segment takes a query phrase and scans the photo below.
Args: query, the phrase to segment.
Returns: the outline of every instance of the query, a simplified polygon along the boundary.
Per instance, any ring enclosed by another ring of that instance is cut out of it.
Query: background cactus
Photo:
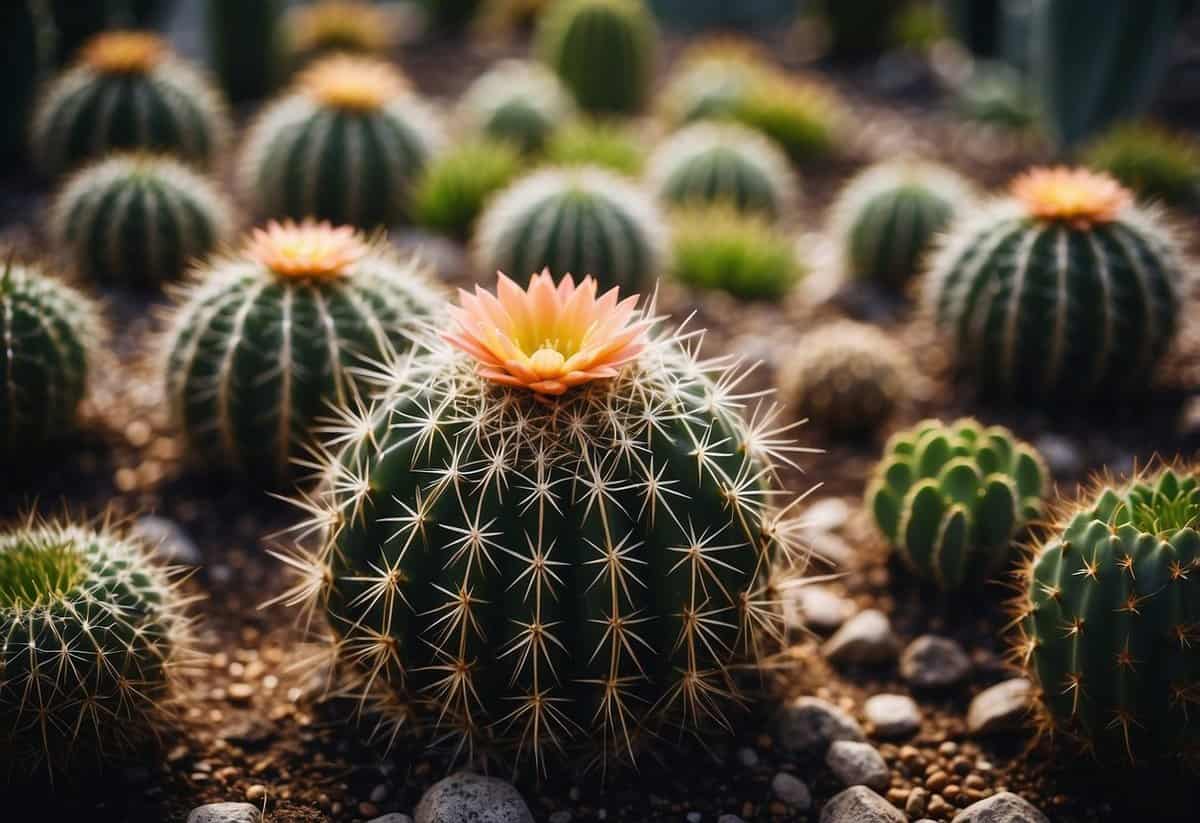
[[[179,277],[191,260],[204,256],[230,239],[234,226],[231,204],[210,182],[171,158],[145,155],[117,155],[86,168],[71,179],[56,196],[51,209],[48,231],[53,246],[66,252],[82,275],[104,283],[132,286],[153,286]]]
[[[590,167],[545,169],[522,178],[493,198],[479,220],[474,236],[474,255],[478,271],[537,272],[544,268],[582,276],[592,275],[605,287],[643,288],[650,285],[663,266],[666,255],[667,229],[653,201],[636,185],[602,169]]]
[[[1193,209],[1200,205],[1200,144],[1192,137],[1150,124],[1132,123],[1116,127],[1087,146],[1082,156],[1084,164],[1096,170],[1109,173],[1143,199],[1160,201],[1172,206]]]
[[[627,114],[639,111],[648,97],[656,58],[657,34],[653,18],[640,0],[559,0],[542,15],[537,34],[537,48],[543,60],[552,67],[583,109],[590,112]]]
[[[1035,450],[1002,427],[984,428],[972,419],[961,419],[949,425],[932,419],[891,437],[865,496],[880,530],[913,573],[947,591],[982,582],[1002,571],[1012,556],[1013,538],[1033,519],[1040,515],[1049,482],[1047,470]]]
[[[426,167],[414,190],[412,212],[416,223],[461,239],[468,236],[477,218],[490,198],[509,184],[522,171],[523,163],[518,150],[509,143],[490,139],[476,138],[457,145],[443,152]]]
[[[34,449],[75,429],[79,405],[85,394],[102,334],[98,308],[77,291],[43,274],[37,267],[14,262],[10,255],[0,267],[0,373],[6,377],[0,384],[0,455]]]
[[[293,68],[299,68],[312,61],[336,54],[345,54],[385,58],[395,50],[400,41],[401,23],[392,4],[377,4],[368,0],[318,0],[314,2],[296,5],[287,10],[283,21],[285,42],[288,55],[287,61]]]
[[[32,0],[15,0],[4,5],[0,12],[0,46],[6,55],[5,70],[0,77],[0,102],[6,114],[0,125],[0,169],[7,171],[21,167],[26,144],[28,117],[33,105],[37,84],[45,62],[44,50],[39,47],[38,26]]]
[[[727,115],[738,122],[767,136],[779,144],[795,164],[809,163],[829,155],[835,151],[844,120],[843,105],[833,91],[817,84],[777,72],[772,72],[759,76]]]
[[[822,16],[828,28],[831,54],[836,58],[861,59],[878,55],[894,44],[895,28],[906,3],[899,0],[822,0]]]
[[[582,119],[569,122],[558,129],[551,135],[544,149],[542,157],[549,164],[561,166],[599,166],[624,175],[637,176],[641,174],[645,156],[643,138],[635,131],[617,122]]]
[[[173,418],[183,431],[193,454],[209,461],[229,464],[263,480],[279,480],[289,476],[289,460],[302,454],[311,428],[334,400],[344,405],[356,403],[360,381],[355,368],[409,346],[407,335],[433,312],[439,301],[424,271],[416,263],[396,261],[383,241],[368,242],[347,227],[290,223],[257,230],[240,253],[213,261],[195,270],[192,284],[180,294],[167,333],[162,374]]]
[[[1193,758],[1200,754],[1200,726],[1195,711],[1200,695],[1200,649],[1195,642],[1200,623],[1200,488],[1194,467],[1179,467],[1136,478],[1122,489],[1102,485],[1087,503],[1067,509],[1048,537],[1032,554],[1017,608],[1021,636],[1016,653],[1040,688],[1041,718],[1049,730],[1075,740],[1104,763],[1121,766]]]
[[[226,149],[230,127],[225,105],[218,92],[188,64],[173,55],[164,41],[148,33],[123,31],[100,34],[86,44],[77,63],[54,79],[43,95],[33,115],[32,150],[40,169],[53,177],[116,149],[140,149],[171,153],[192,164],[211,167]]]
[[[925,283],[927,303],[938,327],[951,342],[954,356],[985,394],[1006,398],[1053,398],[1078,401],[1100,393],[1105,396],[1145,384],[1175,334],[1183,275],[1176,246],[1154,213],[1133,206],[1129,193],[1105,175],[1061,169],[1033,171],[1013,183],[1014,196],[956,224],[933,261]]]
[[[672,246],[670,270],[674,278],[693,287],[719,289],[744,299],[776,299],[788,292],[803,273],[803,267],[797,256],[794,240],[761,215],[738,213],[726,204],[685,209],[672,216],[671,225]]]
[[[207,0],[205,14],[208,54],[221,87],[227,97],[235,104],[263,99],[273,92],[283,73],[285,38],[282,23],[284,0],[259,0],[250,4],[240,0]]]
[[[458,106],[459,116],[470,130],[478,131],[492,138],[511,141],[524,151],[535,152],[540,150],[553,132],[573,114],[575,104],[556,76],[543,65],[529,61],[508,59],[500,61],[474,81],[464,94]]]
[[[695,120],[729,115],[762,75],[770,71],[763,57],[752,44],[738,40],[712,39],[693,46],[684,53],[661,94],[658,106],[668,121],[674,124],[691,122]]]

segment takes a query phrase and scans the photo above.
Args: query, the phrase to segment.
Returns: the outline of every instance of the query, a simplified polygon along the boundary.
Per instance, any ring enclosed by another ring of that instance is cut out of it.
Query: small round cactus
[[[395,49],[400,40],[401,22],[390,6],[359,0],[319,0],[311,3],[297,5],[287,10],[283,23],[284,33],[283,37],[291,66],[299,67],[310,61],[338,53],[385,57]]]
[[[1135,192],[1142,199],[1157,200],[1172,206],[1193,209],[1200,205],[1200,144],[1193,138],[1149,124],[1135,123],[1120,126],[1099,138],[1086,148],[1082,158],[1088,167],[1108,173]]]
[[[900,161],[873,166],[852,179],[839,194],[832,208],[831,233],[839,245],[844,276],[866,280],[895,289],[903,288],[918,273],[934,239],[970,199],[970,188],[956,173],[942,167],[923,163]]]
[[[544,169],[520,179],[493,198],[480,219],[475,232],[474,255],[479,271],[538,271],[545,268],[581,276],[591,275],[605,287],[641,288],[650,284],[663,266],[668,231],[652,199],[631,182],[599,168]]]
[[[75,429],[79,406],[85,394],[103,331],[98,308],[79,292],[46,275],[35,266],[16,263],[10,257],[0,264],[0,375],[5,376],[0,382],[0,455],[36,448]]]
[[[189,65],[173,55],[164,41],[149,33],[120,31],[100,34],[85,45],[78,62],[54,80],[40,99],[32,120],[32,150],[38,166],[47,175],[56,176],[114,150],[135,149],[170,153],[196,166],[211,167],[225,153],[230,127],[225,105],[218,92]]]
[[[295,89],[267,107],[250,130],[241,154],[239,180],[244,196],[257,218],[317,218],[367,228],[398,223],[407,209],[411,185],[442,142],[441,128],[431,108],[409,91],[405,79],[386,62],[335,55],[314,64],[302,74]]]
[[[619,122],[599,120],[578,119],[564,125],[553,133],[543,150],[543,158],[548,164],[560,166],[598,166],[628,176],[637,176],[641,174],[645,155],[644,142],[635,131]]]
[[[796,203],[798,184],[785,155],[772,143],[756,133],[732,124],[699,123],[681,130],[669,138],[654,153],[649,161],[648,176],[652,188],[664,202],[676,205],[691,205],[717,202],[729,204],[740,210],[762,213],[771,218],[779,218],[790,210]]]
[[[486,203],[493,195],[507,186],[522,170],[522,156],[510,143],[476,137],[446,150],[426,167],[414,190],[412,212],[416,223],[461,239],[466,238]]]
[[[1134,207],[1130,193],[1106,175],[1062,168],[1034,170],[1016,179],[1012,197],[955,224],[932,262],[925,284],[927,305],[962,370],[969,373],[984,394],[1003,399],[1080,400],[1144,386],[1175,334],[1180,308],[1183,275],[1177,247],[1155,213]]]
[[[17,527],[0,531],[0,713],[0,759],[10,772],[93,770],[100,760],[132,751],[154,739],[173,719],[180,669],[189,662],[191,642],[188,618],[170,572],[152,561],[148,549],[106,524],[96,527],[31,519]]]
[[[659,107],[670,124],[680,124],[705,119],[729,116],[759,78],[771,70],[760,52],[750,43],[737,40],[717,39],[702,42],[688,49],[679,61],[680,67],[673,73],[660,97]]]
[[[348,407],[359,401],[363,366],[409,348],[408,336],[434,313],[440,301],[424,271],[415,264],[396,261],[382,240],[369,242],[350,228],[312,222],[288,223],[255,230],[240,253],[211,262],[193,272],[193,283],[181,294],[168,328],[162,377],[173,417],[186,436],[192,453],[211,462],[225,463],[267,482],[289,477],[291,460],[303,454],[311,429],[332,402]]]
[[[180,277],[191,260],[204,256],[230,239],[234,222],[230,203],[209,181],[170,157],[145,155],[117,155],[84,169],[70,180],[57,195],[51,209],[48,232],[54,247],[65,250],[81,273],[97,282],[133,286],[154,286]]]
[[[657,34],[652,16],[640,0],[561,0],[548,9],[541,19],[537,36],[537,46],[543,60],[554,69],[581,108],[590,112],[627,114],[639,111],[648,97],[656,56]]]
[[[786,294],[803,273],[793,240],[761,215],[739,213],[726,204],[713,206],[688,208],[673,216],[671,228],[672,237],[671,272],[675,279],[694,287],[722,290],[741,299],[773,299]]]
[[[960,419],[949,425],[937,420],[924,421],[912,429],[892,435],[866,493],[866,501],[881,532],[914,574],[948,592],[982,582],[1003,571],[1012,556],[1013,539],[1041,512],[1049,482],[1047,469],[1035,450],[1003,427],[983,427],[972,419]]]
[[[1200,488],[1195,467],[1176,467],[1136,478],[1124,487],[1102,486],[1087,503],[1066,509],[1047,539],[1034,549],[1024,579],[1024,589],[1016,604],[1020,639],[1015,651],[1040,689],[1040,718],[1047,730],[1077,742],[1103,764],[1127,768],[1132,763],[1200,762],[1200,720],[1196,712],[1200,697]]]
[[[464,94],[458,106],[459,117],[470,130],[480,132],[492,138],[510,141],[526,152],[539,152],[550,136],[573,115],[574,102],[555,74],[540,64],[528,61],[509,59],[499,62],[473,82]]]
[[[758,76],[726,116],[769,137],[779,145],[793,162],[799,164],[810,163],[835,153],[845,117],[842,104],[833,91],[811,81],[799,79],[776,71],[772,71]]]

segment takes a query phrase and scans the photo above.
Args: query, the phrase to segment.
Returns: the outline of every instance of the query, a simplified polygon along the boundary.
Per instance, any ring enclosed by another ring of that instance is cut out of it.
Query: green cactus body
[[[1138,478],[1124,488],[1102,488],[1094,498],[1069,514],[1032,556],[1020,605],[1022,637],[1018,651],[1039,688],[1043,719],[1052,731],[1074,738],[1103,762],[1115,765],[1195,758],[1200,752],[1200,724],[1195,711],[1200,695],[1200,648],[1195,644],[1200,627],[1200,489],[1194,469],[1165,469],[1156,475]]]
[[[581,108],[590,112],[627,114],[639,111],[648,97],[656,55],[657,33],[652,17],[640,0],[563,0],[554,5],[542,16],[537,36],[537,46],[543,60],[554,69]]]
[[[419,224],[461,239],[469,236],[472,226],[490,198],[510,183],[523,169],[522,155],[510,143],[475,137],[446,150],[427,166],[414,192],[412,209],[415,222]]]
[[[328,403],[354,404],[360,396],[361,380],[356,373],[367,363],[408,348],[408,334],[435,311],[439,299],[424,271],[415,262],[399,263],[381,243],[368,243],[343,228],[288,224],[259,231],[242,254],[214,261],[193,271],[193,283],[179,295],[164,349],[163,378],[173,417],[185,434],[192,454],[212,463],[225,463],[267,482],[283,480],[291,474],[289,461],[302,455],[316,421],[329,413]],[[304,261],[300,265],[289,259],[289,247]]]
[[[117,155],[85,169],[68,182],[55,198],[49,222],[49,235],[55,247],[66,250],[81,273],[102,283],[145,287],[180,278],[189,262],[202,257],[230,239],[233,229],[232,206],[209,181],[168,157]]]
[[[9,260],[0,271],[0,443],[0,454],[9,454],[40,446],[75,429],[79,405],[85,394],[102,329],[98,310],[89,299],[31,266],[18,264]]]
[[[491,138],[510,141],[526,152],[539,152],[550,136],[574,114],[574,103],[556,75],[540,64],[527,60],[502,60],[473,82],[464,94],[458,108],[459,116],[470,130],[481,132]]]
[[[186,663],[189,644],[188,622],[167,571],[153,563],[144,547],[109,530],[74,525],[33,522],[0,533],[0,760],[10,772],[27,773],[43,766],[52,770],[93,769],[104,759],[147,743],[171,718],[179,667]]]
[[[1087,146],[1082,159],[1088,167],[1108,173],[1135,192],[1141,199],[1162,202],[1172,206],[1193,210],[1200,205],[1200,143],[1190,136],[1150,124],[1130,123],[1115,128]]]
[[[975,420],[961,419],[949,425],[929,420],[890,438],[865,497],[881,532],[912,571],[947,591],[979,583],[1002,571],[1010,558],[1013,540],[1025,526],[1042,512],[1042,499],[1048,488],[1048,473],[1037,452],[1001,427],[982,428]]]
[[[678,124],[713,118],[728,116],[763,74],[769,71],[758,54],[750,46],[730,45],[722,41],[696,46],[681,59],[681,67],[672,74],[662,94],[660,107],[669,123]]]
[[[644,139],[637,131],[618,121],[599,121],[583,119],[570,122],[557,129],[550,137],[544,149],[542,158],[547,164],[562,166],[598,166],[627,176],[636,177],[641,174],[645,158]]]
[[[674,278],[693,287],[719,289],[739,298],[764,300],[777,299],[786,294],[806,271],[796,251],[794,239],[762,215],[741,213],[724,204],[679,210],[672,216],[670,270]]]
[[[226,96],[235,104],[263,99],[273,91],[282,73],[283,53],[283,34],[281,24],[285,0],[259,0],[249,3],[244,0],[206,0],[207,48],[214,71]]]
[[[172,55],[164,43],[148,33],[114,32],[99,35],[86,46],[78,63],[58,76],[45,91],[33,115],[31,149],[41,171],[54,177],[114,150],[142,150],[169,153],[196,166],[211,167],[224,152],[230,130],[228,114],[220,94],[188,64]]]
[[[474,253],[479,271],[536,272],[548,267],[553,271],[595,277],[603,286],[620,286],[630,291],[650,286],[663,265],[668,232],[653,201],[636,185],[600,168],[581,167],[564,169],[545,169],[522,178],[493,198],[478,222],[474,242]]]

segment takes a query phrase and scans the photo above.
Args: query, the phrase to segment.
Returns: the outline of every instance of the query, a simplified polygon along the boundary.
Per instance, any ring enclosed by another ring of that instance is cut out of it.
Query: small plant
[[[668,122],[677,125],[698,120],[729,116],[755,83],[772,70],[761,53],[749,42],[719,38],[702,41],[688,49],[679,60],[679,68],[673,73],[661,95],[659,106]]]
[[[656,58],[657,34],[652,16],[640,0],[561,0],[550,7],[541,18],[537,34],[537,49],[544,61],[554,69],[566,87],[570,89],[580,107],[588,112],[627,114],[639,111],[648,97]]]
[[[520,179],[493,198],[478,222],[473,245],[478,271],[538,271],[547,267],[582,277],[590,275],[605,287],[639,288],[651,284],[664,264],[667,227],[651,199],[633,183],[597,167],[540,170]]]
[[[98,527],[30,519],[21,525],[0,532],[0,678],[0,760],[10,772],[93,770],[102,761],[150,743],[173,720],[180,669],[189,662],[191,641],[185,602],[169,572],[154,563],[147,549],[106,523]]]
[[[275,224],[254,231],[241,251],[194,270],[192,283],[179,295],[168,329],[162,375],[173,418],[186,436],[192,453],[203,460],[230,465],[267,482],[288,478],[292,459],[302,455],[314,425],[333,401],[352,408],[360,399],[362,365],[409,348],[409,334],[434,313],[440,301],[425,272],[416,263],[396,261],[383,240],[369,241],[349,228],[310,222]]]
[[[950,340],[954,357],[985,394],[1002,398],[1049,398],[1078,401],[1145,385],[1174,336],[1179,316],[1183,275],[1175,243],[1154,212],[1134,207],[1130,193],[1108,176],[1084,170],[1036,169],[1019,177],[1012,186],[1012,196],[956,224],[933,260],[925,285],[927,303],[938,328]]]
[[[744,299],[772,299],[786,294],[801,275],[802,268],[796,256],[794,241],[764,217],[739,213],[728,206],[718,206],[684,209],[675,216],[672,223],[672,275],[679,281],[695,287],[721,290]]]
[[[549,164],[559,166],[598,166],[632,177],[640,175],[644,164],[645,150],[641,139],[628,127],[613,121],[575,120],[562,126],[551,135],[545,147],[542,158]]]
[[[1036,125],[1038,118],[1037,104],[1026,85],[1026,78],[1011,65],[998,61],[978,61],[973,66],[970,73],[957,88],[956,107],[965,118],[978,123],[1016,132],[1028,131]]]
[[[1193,209],[1200,205],[1200,145],[1193,139],[1150,124],[1132,123],[1115,128],[1092,143],[1083,154],[1084,164],[1096,170],[1109,173],[1143,199],[1160,201],[1172,206]]]
[[[897,289],[905,287],[919,271],[935,237],[945,229],[952,219],[971,199],[970,188],[957,174],[945,168],[928,164],[902,161],[878,164],[857,175],[842,189],[832,208],[831,233],[839,245],[844,275]]]
[[[1116,766],[1177,761],[1195,762],[1200,750],[1200,729],[1195,710],[1200,697],[1200,648],[1195,641],[1200,625],[1200,489],[1194,467],[1177,467],[1138,477],[1124,487],[1098,486],[1089,502],[1066,508],[1046,540],[1033,549],[1016,606],[1020,637],[1015,653],[1039,688],[1040,720],[1045,730],[1074,741],[1103,764]]]
[[[539,152],[552,134],[573,115],[574,102],[556,76],[543,65],[526,60],[502,60],[473,82],[464,94],[458,108],[460,118],[470,130],[481,132],[491,138],[510,141],[526,152]]]
[[[141,32],[116,31],[100,34],[88,42],[76,64],[59,75],[43,94],[32,119],[32,150],[38,166],[46,174],[54,177],[114,150],[133,149],[171,153],[194,165],[211,168],[225,151],[231,127],[222,97],[189,65],[172,54],[167,44],[155,35]]]
[[[1012,557],[1012,543],[1024,527],[1041,514],[1048,485],[1048,472],[1036,450],[1002,427],[983,427],[972,419],[961,419],[949,425],[932,419],[890,438],[865,496],[878,528],[907,565],[917,575],[948,591],[979,584],[1003,570]]]
[[[284,22],[284,37],[291,66],[300,67],[314,60],[337,54],[347,54],[385,58],[398,47],[401,31],[401,23],[392,7],[362,0],[319,0],[311,3],[294,6],[286,11]]]
[[[171,158],[147,155],[116,155],[84,169],[70,180],[54,198],[47,231],[54,246],[67,252],[81,274],[100,282],[132,286],[154,286],[180,277],[191,260],[204,256],[230,239],[234,226],[231,204],[210,182]]]
[[[769,137],[781,146],[793,162],[800,164],[812,162],[834,153],[845,116],[840,101],[833,92],[812,82],[774,72],[762,76],[750,86],[745,96],[734,106],[729,115],[732,119]]]
[[[318,62],[302,73],[295,89],[267,107],[251,128],[241,154],[239,180],[245,198],[258,218],[313,217],[366,228],[390,225],[400,220],[407,210],[411,186],[443,141],[441,129],[432,109],[408,90],[407,81],[386,62],[336,55]]]
[[[734,125],[699,123],[681,130],[671,137],[654,152],[649,163],[648,176],[652,188],[664,202],[676,205],[696,205],[710,203],[726,203],[741,211],[758,212],[770,218],[779,218],[790,210],[796,203],[798,184],[785,155],[773,144],[756,133]]]
[[[512,182],[522,170],[522,159],[518,150],[506,142],[476,138],[445,151],[427,166],[415,189],[413,197],[413,212],[416,223],[461,239],[467,237],[489,198]]]
[[[0,267],[0,373],[6,376],[0,383],[0,454],[11,455],[39,447],[75,429],[80,404],[86,392],[103,332],[99,310],[91,300],[59,281],[46,276],[37,266],[15,263],[10,255]]]

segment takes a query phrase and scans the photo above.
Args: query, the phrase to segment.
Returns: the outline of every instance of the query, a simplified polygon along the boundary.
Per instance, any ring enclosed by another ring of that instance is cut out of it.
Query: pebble
[[[838,568],[847,568],[852,565],[856,557],[856,551],[847,540],[831,532],[819,532],[804,536],[806,546],[814,557]]]
[[[842,784],[848,786],[863,785],[881,792],[889,785],[890,772],[883,758],[875,748],[867,743],[848,741],[837,741],[830,746],[825,759],[826,764]]]
[[[834,741],[863,741],[867,738],[858,722],[835,705],[818,698],[805,696],[796,699],[781,709],[776,722],[777,736],[781,745],[791,753],[817,757],[822,756]]]
[[[760,758],[756,750],[749,747],[742,747],[738,752],[738,757],[741,764],[746,768],[754,768],[759,764]]]
[[[1085,462],[1079,447],[1071,440],[1055,433],[1044,433],[1035,440],[1034,445],[1045,461],[1050,471],[1059,482],[1078,477],[1083,473]]]
[[[569,823],[572,819],[572,813],[567,810],[559,810],[548,816],[549,823]]]
[[[220,802],[200,806],[192,809],[187,818],[187,823],[260,823],[261,816],[258,808],[252,804],[241,802]]]
[[[966,718],[968,731],[973,734],[985,734],[1020,728],[1029,710],[1032,694],[1032,683],[1024,678],[1015,678],[1000,683],[982,691],[971,701]]]
[[[739,816],[732,814],[723,814],[718,817],[717,823],[745,823],[745,821]]]
[[[841,498],[829,497],[813,502],[805,511],[802,518],[802,524],[805,531],[810,532],[832,532],[843,528],[850,518],[850,507],[846,501]]]
[[[534,818],[522,797],[511,784],[498,778],[481,776],[466,772],[459,772],[434,784],[421,799],[414,812],[414,823],[459,823],[468,819],[475,823],[534,823]]]
[[[875,609],[868,609],[861,612],[849,620],[831,637],[824,643],[822,650],[826,658],[835,663],[880,664],[894,660],[899,651],[899,642],[886,615]]]
[[[1010,792],[1002,792],[968,806],[953,818],[953,823],[1049,823],[1047,816],[1020,796]]]
[[[245,794],[247,800],[252,802],[260,800],[266,795],[267,791],[266,787],[261,784],[254,784],[248,788]]]
[[[412,818],[404,814],[392,812],[368,821],[368,823],[413,823]]]
[[[867,699],[863,705],[863,712],[866,718],[874,728],[875,737],[891,739],[909,737],[919,729],[922,721],[922,714],[916,703],[909,696],[894,694],[878,694]]]
[[[823,808],[820,818],[820,823],[906,823],[906,816],[875,792],[864,786],[855,786],[835,795]]]
[[[137,519],[131,528],[131,533],[153,548],[156,554],[167,563],[185,565],[201,565],[202,558],[196,544],[176,522],[167,518],[155,515],[149,515]]]
[[[918,688],[945,688],[960,682],[969,674],[971,667],[970,659],[960,645],[953,640],[935,635],[922,635],[911,642],[905,649],[900,658],[900,675],[911,685]]]
[[[694,811],[687,813],[686,818],[687,823],[701,823],[702,817],[701,813]]]
[[[807,784],[795,776],[786,772],[779,772],[772,779],[771,785],[772,791],[777,798],[798,811],[805,811],[811,808],[812,800],[811,792]]]
[[[828,633],[836,630],[856,614],[857,608],[853,602],[839,595],[826,587],[818,585],[805,585],[796,589],[794,593],[798,625],[820,632]]]

